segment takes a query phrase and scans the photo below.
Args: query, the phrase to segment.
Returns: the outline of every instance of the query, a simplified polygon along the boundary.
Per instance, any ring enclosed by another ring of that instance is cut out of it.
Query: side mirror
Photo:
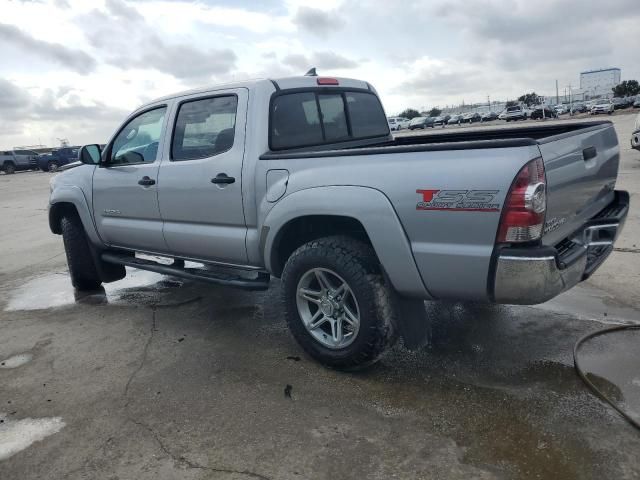
[[[79,159],[83,164],[96,165],[100,163],[101,155],[101,149],[99,145],[95,144],[87,145],[81,147],[79,151]]]

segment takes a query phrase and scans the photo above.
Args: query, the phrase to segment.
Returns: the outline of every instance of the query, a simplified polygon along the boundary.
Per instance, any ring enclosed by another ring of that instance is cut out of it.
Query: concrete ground
[[[360,373],[341,373],[325,369],[304,355],[287,331],[278,301],[279,283],[266,293],[250,293],[192,283],[141,271],[130,271],[127,278],[89,296],[76,296],[69,283],[61,239],[48,231],[46,207],[50,174],[30,172],[0,178],[0,479],[348,479],[470,478],[631,479],[640,477],[640,435],[586,389],[573,371],[572,346],[579,336],[613,322],[640,322],[639,248],[640,217],[634,207],[615,252],[592,279],[538,308],[439,303],[426,304],[433,326],[431,346],[411,352],[399,344],[377,366]],[[618,333],[587,344],[582,359],[599,386],[634,415],[640,416],[639,334]],[[622,158],[618,187],[630,190],[635,208],[640,190],[640,153],[629,149],[632,115],[613,116],[620,139]]]

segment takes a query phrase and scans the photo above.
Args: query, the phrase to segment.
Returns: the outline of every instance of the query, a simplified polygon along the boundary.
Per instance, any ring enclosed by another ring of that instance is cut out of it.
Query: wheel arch
[[[51,195],[49,209],[49,226],[52,233],[57,234],[62,234],[60,223],[61,219],[67,214],[77,214],[90,241],[97,246],[104,245],[97,233],[89,205],[81,189],[75,186],[61,186],[54,189]]]
[[[424,298],[430,298],[417,268],[407,236],[390,202],[383,193],[373,188],[354,186],[328,186],[301,190],[288,195],[277,203],[267,215],[263,224],[260,246],[265,266],[275,276],[279,277],[289,256],[298,246],[321,236],[344,234],[367,242],[371,245],[394,288],[403,295]],[[308,233],[298,238],[300,232]]]

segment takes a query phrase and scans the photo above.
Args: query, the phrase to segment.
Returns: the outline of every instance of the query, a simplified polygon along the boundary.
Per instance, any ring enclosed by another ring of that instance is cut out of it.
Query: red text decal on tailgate
[[[494,201],[500,190],[451,190],[425,189],[416,191],[420,196],[420,200],[416,206],[416,210],[442,210],[465,211],[496,212],[500,212],[500,205]]]

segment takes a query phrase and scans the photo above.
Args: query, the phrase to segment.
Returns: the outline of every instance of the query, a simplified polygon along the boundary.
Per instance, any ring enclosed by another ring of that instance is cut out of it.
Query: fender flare
[[[81,188],[71,185],[60,185],[55,188],[51,195],[49,205],[49,224],[51,233],[60,234],[59,220],[61,219],[63,209],[70,205],[74,207],[78,214],[88,237],[93,245],[104,247],[104,245],[97,232],[88,202]]]
[[[275,241],[281,229],[294,219],[311,215],[324,215],[350,217],[360,222],[364,228],[381,263],[391,283],[398,293],[405,296],[427,299],[432,298],[425,287],[416,265],[407,236],[391,203],[383,193],[373,188],[356,186],[326,186],[300,190],[286,196],[275,205],[267,215],[263,224],[263,230],[267,236],[261,240],[262,253],[267,270],[272,271],[272,253]]]

